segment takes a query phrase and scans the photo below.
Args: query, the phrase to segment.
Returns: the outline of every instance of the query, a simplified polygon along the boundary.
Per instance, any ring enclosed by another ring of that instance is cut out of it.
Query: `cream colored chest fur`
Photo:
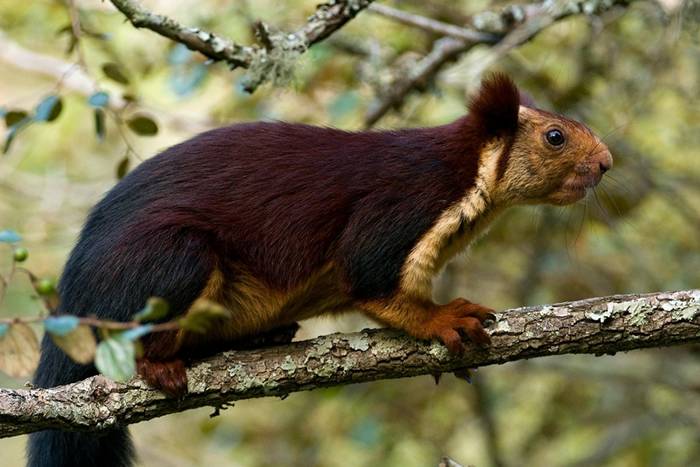
[[[460,200],[443,212],[428,232],[424,234],[411,251],[402,268],[400,287],[402,291],[420,298],[430,299],[432,295],[432,280],[451,258],[466,248],[487,226],[501,209],[494,201],[491,195],[496,182],[496,167],[501,149],[501,145],[495,145],[484,150],[480,156],[480,166],[475,183]]]

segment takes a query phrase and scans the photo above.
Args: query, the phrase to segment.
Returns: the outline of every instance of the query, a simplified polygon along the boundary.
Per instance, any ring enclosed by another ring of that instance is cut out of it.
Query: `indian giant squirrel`
[[[431,281],[449,259],[468,245],[505,208],[519,204],[568,204],[583,198],[613,164],[608,147],[583,124],[533,107],[523,100],[513,81],[498,73],[487,78],[469,105],[469,114],[445,125],[430,128],[353,132],[298,124],[261,122],[237,124],[205,132],[146,161],[120,181],[92,210],[59,282],[60,312],[127,322],[152,295],[167,299],[173,315],[182,315],[200,297],[225,305],[233,317],[203,336],[183,331],[152,334],[143,339],[144,356],[138,361],[138,372],[150,383],[175,396],[187,391],[184,359],[227,348],[247,338],[289,330],[297,321],[321,314],[337,314],[354,308],[383,324],[422,339],[439,339],[453,352],[464,351],[460,331],[482,346],[490,342],[483,325],[494,310],[459,298],[441,306],[431,298]],[[126,427],[98,434],[46,431],[30,435],[29,466],[131,466],[134,451]],[[45,336],[34,385],[45,388],[77,381],[97,373],[93,366],[74,363]]]

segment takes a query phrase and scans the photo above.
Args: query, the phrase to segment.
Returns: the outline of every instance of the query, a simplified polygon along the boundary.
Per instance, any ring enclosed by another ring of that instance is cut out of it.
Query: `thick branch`
[[[572,353],[604,354],[634,349],[700,342],[700,289],[680,292],[613,296],[545,306],[514,309],[500,313],[491,330],[492,346],[484,350],[470,346],[462,358],[453,357],[438,343],[417,341],[393,330],[368,330],[351,334],[335,334],[279,347],[249,351],[226,352],[195,364],[188,370],[189,394],[179,401],[168,398],[137,379],[127,384],[117,384],[99,375],[74,384],[50,389],[0,390],[0,437],[7,437],[49,428],[73,430],[94,430],[129,424],[196,407],[211,406],[220,407],[237,400],[267,396],[283,397],[293,392],[347,384],[446,372],[542,356]]]
[[[494,43],[493,36],[501,37],[501,41],[496,41],[498,53],[494,54],[488,64],[514,47],[526,42],[555,22],[576,14],[596,15],[601,14],[617,6],[625,6],[636,0],[592,0],[552,1],[548,0],[541,3],[522,5],[512,5],[498,12],[488,11],[474,15],[471,29],[459,28],[472,34],[483,33],[487,35],[482,38],[475,37],[471,39],[460,38],[455,34],[450,34],[445,31],[446,36],[436,41],[432,49],[408,74],[401,72],[370,107],[365,118],[365,127],[371,127],[390,110],[400,105],[411,91],[421,86],[433,77],[447,64],[479,44]],[[373,8],[372,11],[395,19],[405,24],[410,24],[406,18],[399,18],[395,11],[389,11],[385,8]],[[413,25],[426,30],[426,25],[417,24],[416,15],[405,15],[412,18]]]
[[[181,25],[173,19],[150,12],[135,0],[111,0],[112,4],[136,27],[149,29],[163,36],[186,46],[190,49],[201,53],[212,60],[225,62],[233,69],[238,67],[249,68],[255,63],[266,63],[272,71],[271,62],[277,60],[272,52],[272,48],[284,51],[302,53],[312,45],[325,39],[353,18],[362,10],[369,6],[373,0],[332,0],[318,5],[314,14],[309,17],[305,25],[295,32],[287,34],[278,33],[270,37],[273,41],[262,46],[243,46],[235,43],[228,39],[200,29]],[[263,81],[258,80],[247,85],[246,89],[251,92]]]

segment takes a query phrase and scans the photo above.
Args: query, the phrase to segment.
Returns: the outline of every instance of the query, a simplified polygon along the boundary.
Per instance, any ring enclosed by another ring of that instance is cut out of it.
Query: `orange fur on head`
[[[607,147],[590,129],[581,123],[556,114],[537,109],[521,106],[519,110],[519,121],[518,130],[512,142],[503,176],[494,196],[506,204],[537,204],[541,203],[568,204],[579,200],[586,194],[586,190],[595,186],[600,180],[604,172],[612,166],[612,158]],[[559,132],[563,141],[558,145],[551,144],[547,139],[550,132]]]

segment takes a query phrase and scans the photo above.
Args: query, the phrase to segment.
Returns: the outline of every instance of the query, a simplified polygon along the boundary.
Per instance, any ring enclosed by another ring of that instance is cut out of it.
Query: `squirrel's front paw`
[[[476,345],[485,346],[490,344],[491,340],[483,325],[487,320],[495,320],[494,310],[468,301],[462,298],[458,298],[447,304],[438,307],[429,324],[431,335],[437,338],[446,345],[450,352],[457,354],[463,353],[465,349],[460,331],[464,332]]]

